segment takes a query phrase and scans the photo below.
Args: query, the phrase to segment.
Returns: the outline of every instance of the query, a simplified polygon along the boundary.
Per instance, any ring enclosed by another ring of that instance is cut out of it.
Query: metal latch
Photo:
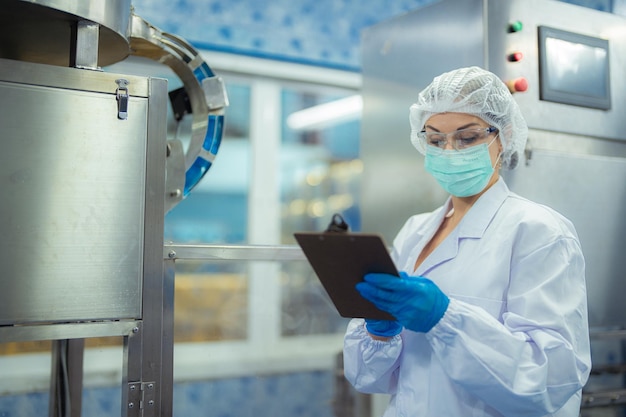
[[[128,399],[128,415],[141,416],[147,417],[155,415],[155,397],[156,387],[155,382],[130,382],[128,385],[129,392]]]
[[[129,81],[125,79],[117,79],[116,82],[118,86],[116,90],[116,96],[118,104],[118,119],[124,120],[127,119],[128,113],[128,101],[129,97],[128,90]]]

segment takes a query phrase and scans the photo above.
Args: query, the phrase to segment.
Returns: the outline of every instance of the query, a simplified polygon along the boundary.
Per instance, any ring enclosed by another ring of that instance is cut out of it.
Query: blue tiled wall
[[[280,59],[354,69],[358,69],[360,60],[359,53],[360,31],[365,27],[432,2],[434,0],[403,0],[362,2],[357,0],[164,0],[133,0],[133,4],[138,15],[164,31],[178,34],[200,48],[212,49]]]
[[[333,400],[335,390],[334,383],[334,376],[332,372],[305,372],[280,375],[227,379],[205,382],[181,383],[174,386],[173,417],[192,417],[196,416],[215,417],[334,417]],[[82,401],[82,417],[119,417],[121,413],[121,388],[117,387],[84,389]],[[48,415],[48,404],[49,396],[47,392],[38,392],[25,395],[7,396],[0,396],[0,417],[31,417]]]
[[[39,392],[30,393],[21,395],[0,396],[0,417],[44,416],[48,415],[48,404],[49,396],[47,392],[43,393]]]
[[[334,389],[332,372],[312,372],[288,374],[280,376],[253,377],[225,380],[218,383],[196,383],[178,384],[174,391],[174,417],[182,417],[200,415],[216,417],[296,417],[333,417],[332,402]]]
[[[363,28],[434,2],[435,0],[381,0],[365,2],[354,0],[131,0],[137,14],[162,30],[182,36],[198,48],[224,51],[354,70],[360,69],[360,33]],[[624,10],[625,0],[561,0],[566,2],[603,11]]]

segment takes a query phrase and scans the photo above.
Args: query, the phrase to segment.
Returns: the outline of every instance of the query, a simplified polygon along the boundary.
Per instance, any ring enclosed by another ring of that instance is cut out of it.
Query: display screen
[[[547,27],[539,26],[540,75],[540,99],[548,101],[601,109],[610,109],[610,78],[608,41],[603,39],[588,36]]]

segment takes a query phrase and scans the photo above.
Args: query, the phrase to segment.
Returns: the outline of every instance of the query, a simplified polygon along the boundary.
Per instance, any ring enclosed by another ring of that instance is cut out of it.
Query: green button
[[[509,32],[518,32],[522,30],[523,26],[523,25],[521,21],[516,21],[509,24]]]

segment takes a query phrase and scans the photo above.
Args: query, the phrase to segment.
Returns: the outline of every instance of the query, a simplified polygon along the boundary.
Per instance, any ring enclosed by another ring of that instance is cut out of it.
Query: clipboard
[[[385,273],[400,276],[391,258],[387,248],[381,236],[374,234],[340,232],[326,232],[304,232],[294,233],[295,238],[337,310],[342,317],[392,320],[396,320],[392,315],[377,308],[369,301],[362,297],[355,287],[357,283],[362,281],[365,274],[372,272]]]

